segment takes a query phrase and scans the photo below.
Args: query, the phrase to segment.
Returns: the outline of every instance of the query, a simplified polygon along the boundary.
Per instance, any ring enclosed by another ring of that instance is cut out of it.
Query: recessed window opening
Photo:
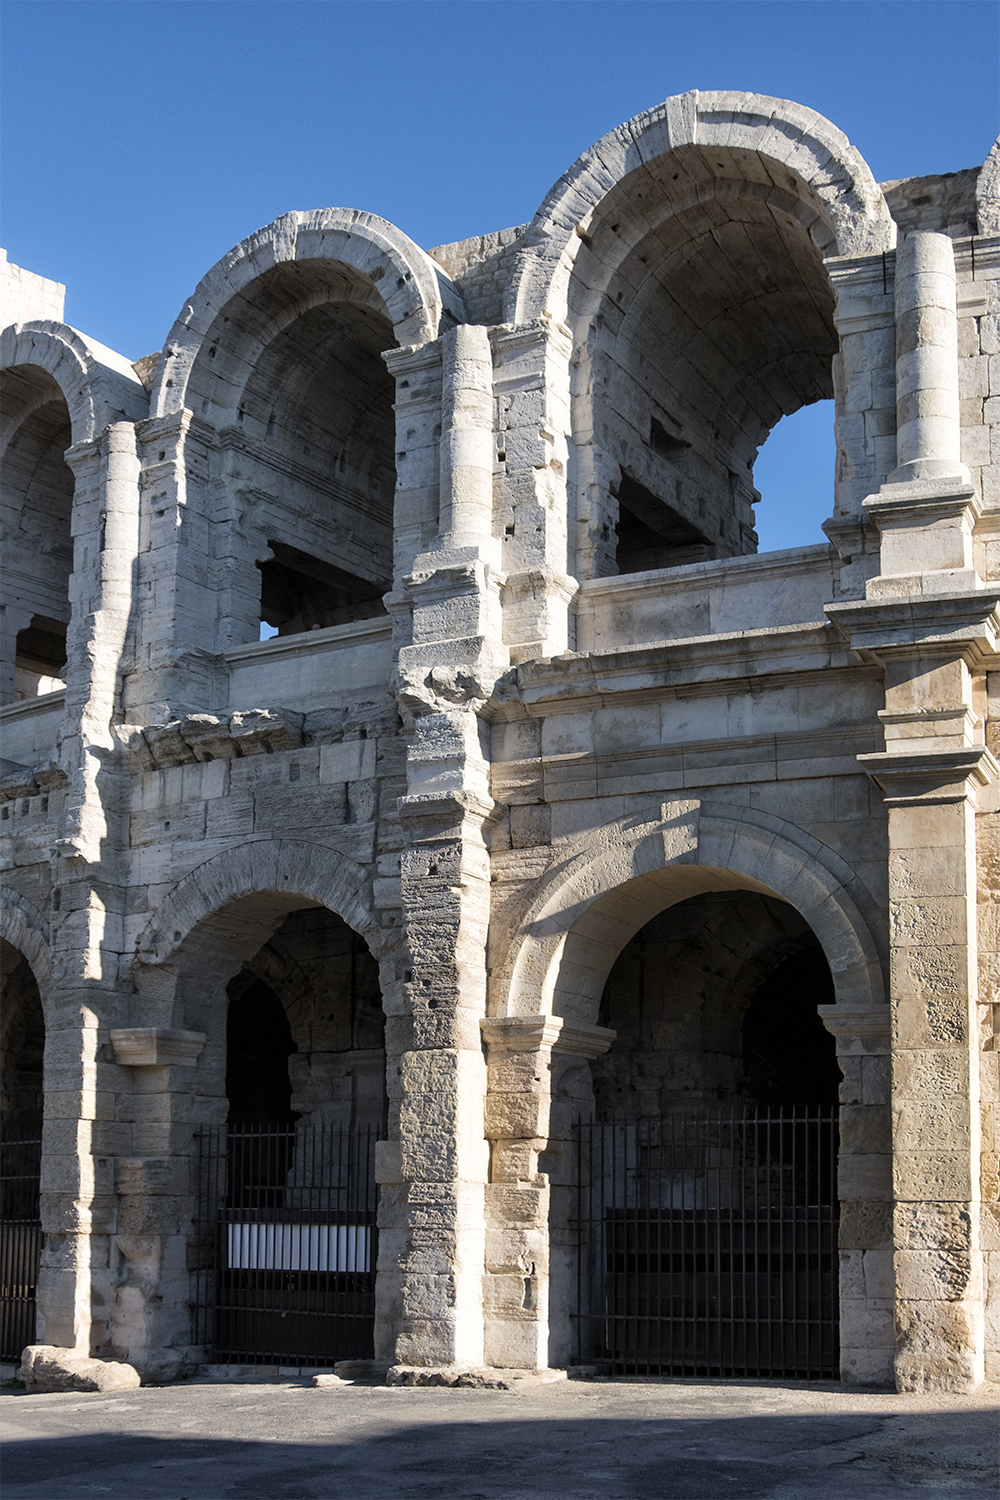
[[[825,541],[820,524],[833,513],[833,495],[836,454],[833,400],[824,400],[803,407],[781,420],[773,429],[753,465],[753,482],[760,495],[755,514],[760,551],[766,551],[821,544]]]
[[[19,701],[63,689],[65,681],[67,627],[64,622],[37,615],[32,617],[30,625],[17,633],[16,643],[14,700]]]
[[[261,639],[296,634],[385,615],[382,597],[390,585],[389,580],[376,584],[351,574],[331,563],[324,562],[288,545],[272,540],[268,544],[274,555],[272,559],[258,564],[261,576]]]
[[[617,493],[619,516],[616,527],[617,541],[615,558],[619,574],[630,574],[702,561],[712,555],[711,545],[707,537],[675,509],[627,473],[623,473]]]
[[[786,415],[832,397],[832,361],[838,349],[821,211],[805,183],[798,190],[806,214],[758,195],[759,161],[739,148],[730,150],[723,183],[713,154],[691,145],[671,154],[671,165],[685,165],[680,184],[673,175],[642,184],[654,201],[639,206],[639,179],[630,175],[613,189],[593,217],[594,252],[608,271],[600,307],[583,287],[573,289],[586,330],[590,375],[577,400],[578,428],[592,445],[594,475],[608,502],[606,516],[594,516],[592,498],[583,498],[580,571],[585,577],[667,567],[696,559],[679,551],[663,554],[647,534],[636,531],[633,517],[657,532],[655,522],[620,491],[619,478],[626,474],[699,533],[685,545],[705,547],[701,560],[725,560],[758,551],[754,512],[758,489],[765,493],[760,515],[767,527],[768,499],[762,473],[753,471],[759,449]],[[765,540],[770,547],[821,541],[816,524],[788,540]],[[612,229],[632,221],[631,247],[622,255],[622,236]],[[832,511],[829,464],[824,471],[824,517]],[[624,509],[616,543],[612,526],[616,501]],[[640,216],[659,225],[655,230],[644,227]]]

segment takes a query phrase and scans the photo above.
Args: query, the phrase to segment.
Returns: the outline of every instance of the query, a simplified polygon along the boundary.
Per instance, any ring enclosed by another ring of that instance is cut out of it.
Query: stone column
[[[396,1311],[379,1322],[388,1344],[378,1354],[404,1366],[481,1366],[483,1359],[484,1200],[488,1155],[482,1124],[486,1076],[479,1026],[486,1004],[486,944],[491,896],[485,830],[493,814],[483,708],[509,663],[501,639],[497,552],[492,523],[492,359],[485,329],[462,326],[443,335],[442,344],[442,423],[437,531],[398,583],[391,600],[399,646],[396,685],[399,705],[411,736],[407,754],[407,792],[398,805],[406,842],[400,856],[402,912],[407,945],[400,1014],[387,1020],[388,1087],[399,1140],[380,1151],[380,1307]],[[411,357],[395,354],[388,361],[400,384],[415,374]],[[397,424],[407,425],[410,402],[397,400]]]
[[[215,542],[208,498],[213,438],[186,410],[137,424],[141,447],[143,508],[134,660],[124,686],[125,719],[135,722],[166,723],[190,705],[209,710],[228,704],[228,672],[219,639],[219,596],[228,593],[225,581],[213,572]]]
[[[981,794],[997,783],[998,767],[990,751],[982,745],[959,750],[933,750],[860,757],[884,792],[889,810],[893,1026],[892,1080],[894,1229],[896,1296],[896,1382],[900,1390],[961,1390],[983,1379],[983,1297],[980,1228],[980,1153],[975,815]]]
[[[401,856],[401,894],[408,953],[402,988],[404,1013],[387,1018],[388,1085],[391,1109],[398,1119],[398,1138],[379,1152],[381,1306],[395,1305],[394,1328],[386,1323],[387,1346],[376,1350],[379,1357],[404,1366],[479,1367],[483,1362],[484,1197],[488,1152],[482,1127],[486,1077],[478,1023],[485,1009],[486,972],[484,959],[489,911],[489,868],[481,829],[492,808],[464,792],[402,798],[400,812],[409,841]]]
[[[492,537],[494,442],[493,403],[493,361],[487,328],[462,324],[443,335],[443,401],[442,412],[440,533],[443,546],[448,549],[470,546],[485,550],[496,566],[500,547]]]
[[[862,755],[858,761],[884,792],[888,810],[889,864],[896,1383],[900,1390],[962,1390],[983,1377],[983,1317],[980,1226],[980,1165],[976,852],[976,810],[995,809],[1000,768],[984,741],[985,674],[1000,658],[1000,593],[967,568],[948,567],[969,528],[974,496],[963,480],[933,477],[904,485],[888,484],[865,504],[882,531],[882,573],[867,584],[867,601],[832,605],[826,610],[863,660],[878,662],[885,672],[884,752]]]
[[[572,345],[568,330],[543,318],[526,326],[497,328],[493,333],[497,364],[494,378],[499,410],[496,438],[498,466],[496,504],[503,544],[502,565],[505,575],[503,635],[514,663],[559,654],[575,647],[575,630],[569,609],[578,584],[570,574],[570,557],[575,551],[577,508],[571,499],[569,381]]]
[[[896,349],[897,467],[890,476],[890,483],[970,477],[960,461],[960,423],[955,259],[952,240],[945,234],[917,232],[905,236],[897,247],[895,285]]]
[[[481,1026],[488,1049],[486,1131],[490,1144],[490,1178],[486,1193],[485,1355],[487,1364],[500,1367],[538,1369],[567,1361],[571,1353],[570,1299],[571,1253],[566,1243],[575,1187],[572,1129],[574,1106],[593,1104],[587,1068],[586,1097],[572,1087],[572,1059],[590,1059],[607,1051],[616,1033],[597,1026],[569,1025],[560,1017],[536,1015],[483,1019]],[[559,1109],[556,1090],[570,1107]]]
[[[869,1007],[835,1004],[818,1007],[823,1023],[836,1039],[838,1063],[843,1075],[840,1091],[838,1176],[840,1279],[840,1354],[842,1379],[855,1383],[891,1384],[895,1374],[892,1172],[890,1090],[890,1007],[885,1004]]]

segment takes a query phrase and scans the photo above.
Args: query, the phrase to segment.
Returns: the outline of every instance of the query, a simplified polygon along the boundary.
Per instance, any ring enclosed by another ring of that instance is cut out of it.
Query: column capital
[[[919,804],[957,803],[968,799],[975,804],[978,793],[1000,780],[1000,766],[988,747],[982,745],[948,749],[866,753],[856,757],[859,764],[883,792],[887,806],[903,807]]]
[[[547,1049],[592,1058],[598,1057],[609,1049],[617,1034],[615,1030],[585,1023],[571,1023],[558,1016],[546,1015],[481,1018],[480,1025],[483,1035],[491,1051],[532,1052]]]
[[[1000,661],[1000,590],[996,586],[953,593],[906,595],[902,597],[835,602],[825,606],[826,615],[865,660],[880,661],[891,654],[922,652],[965,659],[971,667],[995,667]]]
[[[891,1034],[891,1016],[889,1004],[881,1003],[864,1005],[839,1004],[819,1005],[817,1009],[824,1026],[838,1040],[837,1054],[857,1052],[866,1054],[888,1053]]]
[[[204,1033],[169,1028],[142,1027],[111,1029],[110,1038],[115,1054],[116,1064],[134,1067],[141,1067],[177,1065],[191,1067],[195,1066],[206,1041]]]

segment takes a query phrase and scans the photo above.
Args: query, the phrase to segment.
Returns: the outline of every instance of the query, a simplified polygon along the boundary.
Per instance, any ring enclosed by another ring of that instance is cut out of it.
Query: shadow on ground
[[[299,1433],[265,1402],[252,1401],[245,1411],[246,1438],[124,1432],[112,1409],[101,1412],[101,1431],[10,1440],[3,1469],[5,1500],[66,1500],[79,1495],[118,1500],[424,1500],[563,1500],[779,1500],[822,1495],[825,1500],[896,1500],[902,1495],[996,1498],[995,1421],[987,1411],[920,1412],[896,1416],[828,1415],[677,1416],[611,1417],[595,1413],[568,1420],[556,1410],[529,1418],[480,1410],[456,1421],[455,1395],[445,1403],[439,1399],[418,1412],[396,1403],[328,1400]],[[136,1407],[121,1401],[120,1417]]]

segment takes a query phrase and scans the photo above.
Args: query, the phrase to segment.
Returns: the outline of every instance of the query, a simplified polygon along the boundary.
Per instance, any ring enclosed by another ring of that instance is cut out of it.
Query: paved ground
[[[899,1500],[900,1496],[997,1499],[997,1388],[970,1398],[847,1393],[837,1386],[648,1382],[569,1382],[521,1393],[352,1386],[326,1391],[290,1385],[180,1385],[107,1394],[11,1395],[0,1404],[4,1441],[4,1500],[71,1500],[107,1496],[114,1500],[534,1500],[801,1500]]]

